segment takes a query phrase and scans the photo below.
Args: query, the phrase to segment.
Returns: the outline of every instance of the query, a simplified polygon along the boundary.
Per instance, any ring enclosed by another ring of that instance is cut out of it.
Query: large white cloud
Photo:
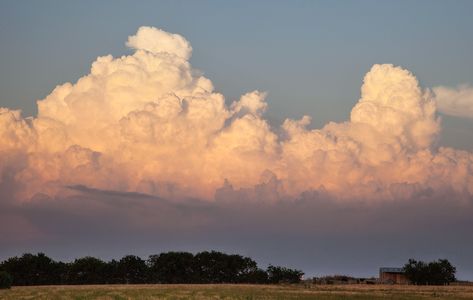
[[[365,77],[359,101],[352,110],[350,120],[342,123],[329,123],[321,129],[309,130],[310,117],[306,116],[299,120],[286,119],[281,129],[273,130],[263,116],[266,106],[265,93],[253,91],[227,107],[223,95],[214,92],[212,82],[193,69],[189,63],[192,47],[182,36],[150,27],[141,27],[136,35],[129,37],[127,45],[137,50],[132,55],[115,58],[109,55],[98,58],[92,65],[91,72],[74,83],[65,83],[55,88],[50,95],[38,102],[38,117],[23,119],[19,112],[0,108],[0,165],[1,179],[10,178],[17,185],[15,199],[26,200],[39,193],[51,195],[74,192],[63,187],[79,185],[108,190],[140,192],[168,198],[199,197],[212,200],[217,190],[217,197],[263,199],[293,199],[305,193],[322,192],[336,199],[397,199],[449,190],[469,199],[473,194],[473,155],[468,152],[434,146],[440,127],[432,95],[423,90],[414,76],[408,71],[392,65],[374,65]]]

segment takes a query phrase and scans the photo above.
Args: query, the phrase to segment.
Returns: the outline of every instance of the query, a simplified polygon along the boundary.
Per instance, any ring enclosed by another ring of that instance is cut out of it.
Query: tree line
[[[259,268],[256,262],[250,258],[234,254],[227,254],[215,251],[206,251],[195,254],[184,252],[167,252],[156,255],[152,255],[146,260],[134,255],[127,255],[118,260],[104,261],[98,258],[89,256],[76,259],[72,262],[67,263],[54,260],[42,253],[33,254],[27,253],[19,257],[12,257],[0,262],[0,283],[9,279],[11,284],[20,286],[35,285],[94,284],[119,284],[162,283],[173,284],[180,283],[197,284],[220,283],[250,283],[257,284],[288,283],[296,283],[300,282],[304,273],[299,270],[270,265],[266,270]]]

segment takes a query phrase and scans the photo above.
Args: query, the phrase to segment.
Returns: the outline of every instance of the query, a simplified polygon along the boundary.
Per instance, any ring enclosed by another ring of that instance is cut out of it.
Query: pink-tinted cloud
[[[192,68],[189,62],[192,47],[182,36],[151,27],[141,27],[135,35],[129,37],[127,44],[136,51],[131,55],[114,58],[110,55],[96,58],[89,74],[75,82],[59,85],[45,99],[38,101],[38,116],[24,119],[19,112],[4,108],[0,109],[0,173],[9,175],[16,188],[12,197],[17,201],[27,201],[40,193],[53,197],[68,197],[76,191],[64,187],[80,185],[98,189],[141,193],[177,200],[192,197],[214,200],[216,195],[242,193],[249,199],[272,201],[297,198],[304,193],[318,191],[340,200],[360,199],[377,200],[410,199],[420,191],[431,190],[435,193],[451,190],[461,199],[470,199],[473,194],[473,153],[447,148],[437,148],[435,142],[441,129],[433,96],[420,87],[416,78],[407,70],[391,65],[374,65],[364,78],[359,101],[352,110],[350,120],[340,123],[330,122],[321,129],[307,130],[311,117],[305,116],[299,120],[287,119],[279,129],[273,130],[263,116],[267,105],[266,94],[258,91],[249,92],[227,107],[223,95],[215,92],[211,81]]]

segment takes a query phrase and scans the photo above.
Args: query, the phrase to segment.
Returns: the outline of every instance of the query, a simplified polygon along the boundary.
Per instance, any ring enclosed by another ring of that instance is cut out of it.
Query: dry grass
[[[14,287],[9,290],[0,290],[0,299],[473,299],[473,286],[448,286],[432,287],[377,285],[294,285],[226,285],[99,285],[77,286],[52,286]]]

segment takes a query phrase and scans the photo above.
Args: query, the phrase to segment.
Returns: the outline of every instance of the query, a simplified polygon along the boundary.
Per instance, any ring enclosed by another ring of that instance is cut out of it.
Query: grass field
[[[0,299],[473,299],[473,286],[449,286],[431,287],[374,285],[295,285],[291,286],[277,285],[273,286],[265,285],[228,285],[100,285],[78,286],[52,286],[14,287],[9,290],[0,290]]]

